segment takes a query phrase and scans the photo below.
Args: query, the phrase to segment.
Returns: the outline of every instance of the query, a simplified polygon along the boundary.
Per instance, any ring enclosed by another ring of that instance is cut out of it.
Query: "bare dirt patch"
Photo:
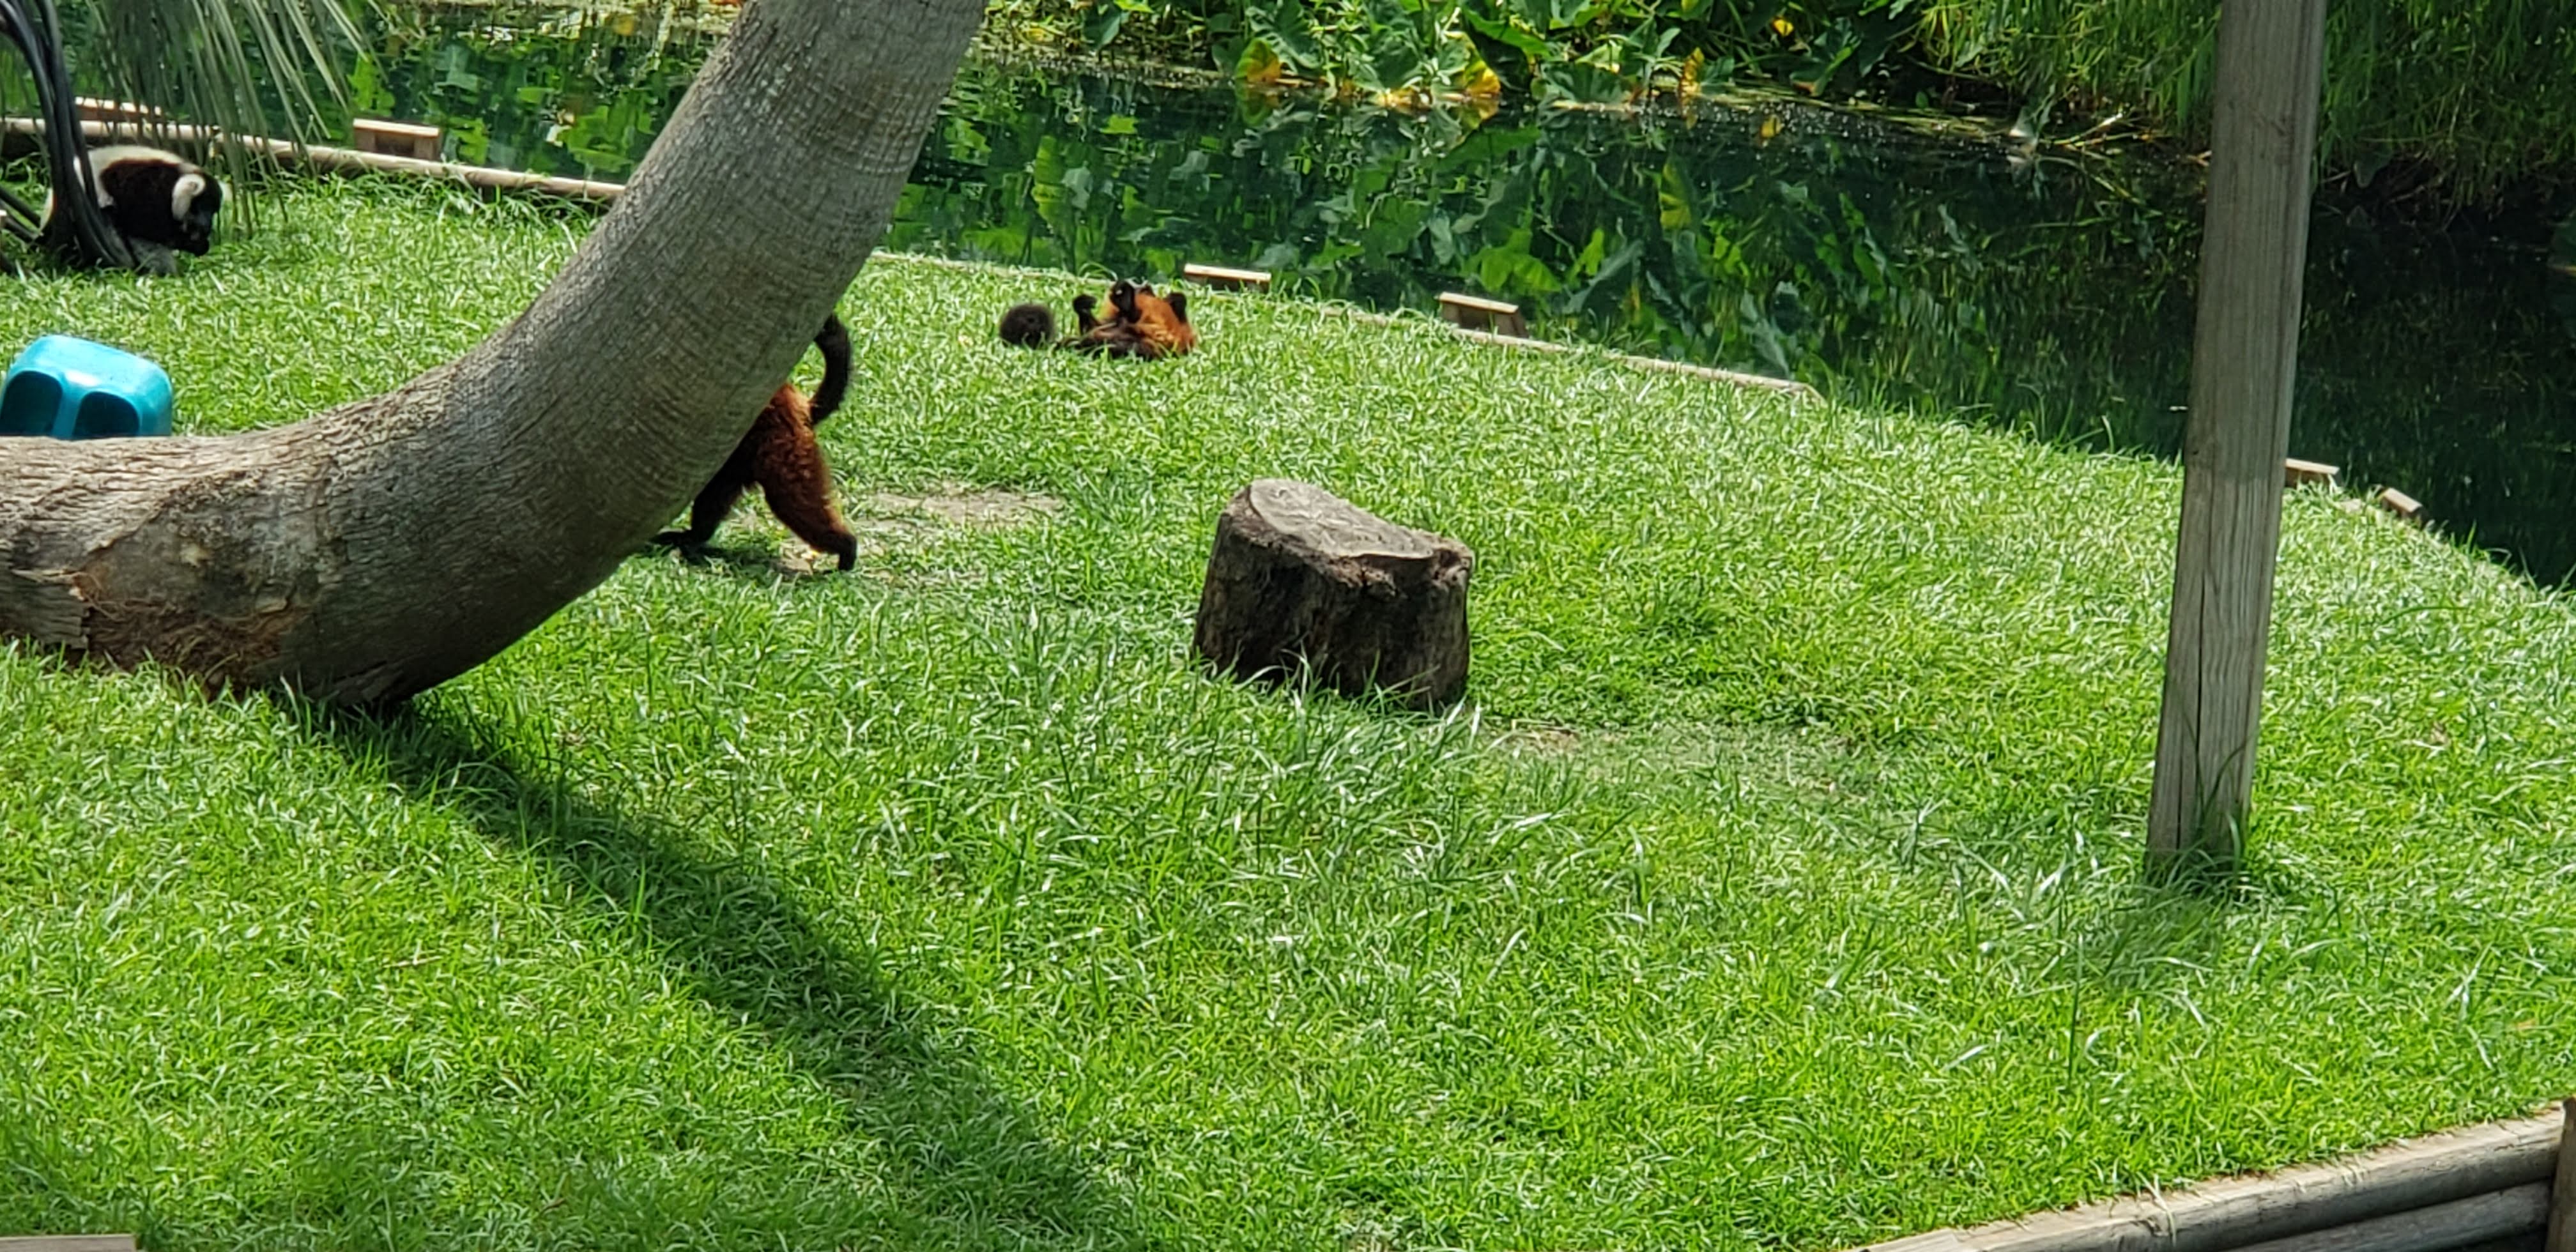
[[[915,544],[945,528],[993,529],[1028,524],[1060,514],[1064,507],[1062,500],[1038,493],[946,485],[924,494],[885,492],[846,496],[841,501],[845,518],[859,539],[862,559],[899,545]],[[735,523],[749,522],[774,538],[778,547],[771,566],[782,574],[799,575],[832,569],[831,557],[819,558],[762,510],[756,516],[749,510],[736,515]]]
[[[997,489],[968,489],[960,487],[923,495],[877,492],[864,499],[863,508],[889,521],[921,513],[944,524],[973,526],[1003,526],[1023,524],[1061,513],[1063,502],[1050,496]]]

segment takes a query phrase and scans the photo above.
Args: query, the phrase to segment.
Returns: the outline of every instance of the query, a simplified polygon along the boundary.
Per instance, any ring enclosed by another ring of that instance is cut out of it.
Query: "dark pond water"
[[[1901,127],[1798,108],[1644,118],[1532,110],[1414,116],[1311,100],[970,64],[919,160],[888,247],[1099,273],[1172,275],[1185,260],[1268,268],[1285,290],[1425,310],[1438,290],[1482,292],[1522,303],[1536,333],[1802,379],[1840,396],[1913,402],[2074,444],[2173,453],[2186,401],[2199,189],[2196,170],[2091,156],[2018,158],[1996,147],[1928,141]],[[2554,584],[2576,571],[2576,541],[2564,523],[2576,498],[2576,277],[2576,221],[2428,228],[2381,224],[2326,197],[2314,219],[2293,455],[2340,464],[2352,485],[2392,484],[2421,499],[2446,526]],[[455,159],[610,179],[629,173],[709,46],[703,37],[635,25],[506,30],[447,23],[382,37],[356,77],[358,112],[445,126]]]

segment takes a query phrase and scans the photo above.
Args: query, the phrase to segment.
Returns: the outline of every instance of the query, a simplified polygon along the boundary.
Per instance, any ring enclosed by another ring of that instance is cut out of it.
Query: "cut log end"
[[[1419,708],[1446,706],[1464,695],[1469,657],[1466,604],[1473,554],[1456,540],[1390,523],[1314,486],[1267,478],[1238,491],[1220,515],[1196,625],[1195,652],[1218,669],[1246,678],[1304,677],[1349,696],[1377,688]]]

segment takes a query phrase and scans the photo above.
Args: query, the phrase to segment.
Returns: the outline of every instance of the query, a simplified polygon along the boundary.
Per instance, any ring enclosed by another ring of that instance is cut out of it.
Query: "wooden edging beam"
[[[1603,353],[1609,359],[1631,368],[1680,374],[1749,389],[1771,391],[1802,398],[1815,398],[1816,392],[1804,383],[1688,363],[1622,353]],[[1453,327],[1450,333],[1455,337],[1475,343],[1543,352],[1562,352],[1570,350],[1570,345],[1480,330]]]
[[[2552,1183],[2544,1181],[2239,1247],[2235,1252],[2416,1252],[2430,1248],[2458,1248],[2501,1237],[2539,1232],[2544,1228]]]
[[[1817,399],[1814,389],[1801,382],[1631,354],[1604,351],[1604,357],[1619,364],[1638,369],[1675,373],[1746,389],[1771,391],[1799,399]],[[1472,343],[1546,353],[1570,352],[1574,345],[1464,328],[1441,323],[1452,336]],[[1363,323],[1396,327],[1423,324],[1413,319],[1360,310],[1345,310],[1343,316]]]
[[[106,1235],[48,1235],[0,1237],[0,1252],[135,1252],[137,1243],[131,1234]]]
[[[572,179],[318,145],[298,146],[288,141],[254,136],[222,136],[200,127],[144,127],[129,123],[90,121],[82,124],[84,139],[90,142],[185,142],[229,145],[284,161],[324,168],[400,173],[444,179],[495,190],[535,191],[575,198],[604,201],[613,199],[624,190],[622,184]],[[43,124],[35,119],[12,118],[6,122],[8,132],[26,135],[42,134]]]
[[[2264,1174],[2217,1180],[2174,1192],[2115,1200],[1964,1229],[1947,1229],[1870,1245],[1860,1252],[2235,1252],[2252,1244],[2308,1234],[2548,1182],[2558,1165],[2563,1115],[2555,1110],[2545,1115],[2442,1132],[2341,1159]]]

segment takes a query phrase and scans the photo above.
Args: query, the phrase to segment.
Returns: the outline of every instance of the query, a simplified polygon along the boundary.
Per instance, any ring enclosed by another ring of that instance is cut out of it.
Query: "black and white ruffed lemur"
[[[223,185],[203,168],[161,148],[116,144],[87,150],[92,198],[107,219],[127,240],[202,256],[210,250],[214,223],[224,197]],[[53,231],[56,206],[49,191],[44,208],[44,230]]]

